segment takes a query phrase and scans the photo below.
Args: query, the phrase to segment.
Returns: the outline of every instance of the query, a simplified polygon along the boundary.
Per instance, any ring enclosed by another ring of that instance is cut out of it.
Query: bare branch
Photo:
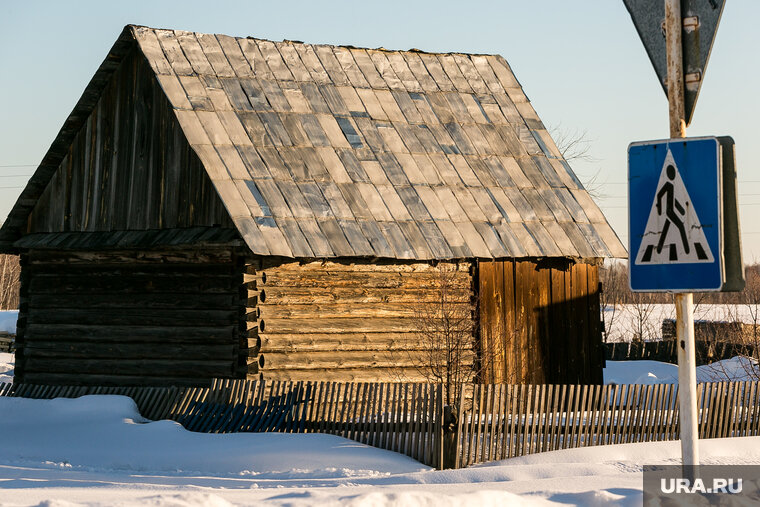
[[[590,162],[598,161],[591,154],[591,145],[592,141],[588,136],[588,131],[575,129],[571,131],[562,127],[563,125],[559,124],[549,128],[549,133],[557,146],[563,158],[568,162],[579,160]]]
[[[19,295],[20,273],[21,270],[18,257],[4,254],[0,254],[0,310],[8,310],[17,309],[19,305]]]

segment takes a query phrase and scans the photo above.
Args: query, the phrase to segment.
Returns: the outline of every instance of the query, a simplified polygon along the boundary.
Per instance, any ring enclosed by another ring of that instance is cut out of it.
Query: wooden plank
[[[374,64],[377,71],[385,81],[386,86],[392,90],[406,90],[406,88],[397,75],[388,59],[386,51],[378,50],[367,50],[371,60]]]
[[[665,386],[659,386],[658,394],[656,406],[656,415],[654,423],[654,439],[657,441],[665,440],[664,429],[664,425],[667,418],[666,410],[669,392]]]
[[[288,81],[292,81],[294,78],[281,56],[274,42],[265,40],[257,39],[256,43],[261,54],[265,60],[268,68],[271,70],[276,80]]]
[[[205,55],[194,33],[175,30],[175,36],[184,54],[195,72],[202,75],[214,75],[215,72]]]
[[[535,386],[530,384],[526,384],[525,387],[524,424],[522,455],[532,454],[535,441],[534,424],[535,422],[534,413],[536,409],[535,404]]]
[[[483,432],[479,433],[480,451],[479,462],[484,462],[488,461],[489,449],[491,439],[489,422],[491,418],[493,409],[492,402],[493,384],[490,383],[484,386],[485,393],[483,395],[483,416],[479,423],[479,431]]]
[[[642,441],[658,441],[655,432],[656,416],[657,418],[658,413],[656,406],[660,398],[660,385],[656,384],[647,390],[646,418],[644,420],[645,430]]]
[[[467,386],[463,384],[461,387],[459,402],[456,412],[457,416],[456,439],[454,455],[455,455],[454,469],[462,468],[464,465],[463,454],[465,451],[464,443],[466,443],[466,437],[463,433],[466,427],[467,419],[467,414],[465,411],[465,390]],[[410,437],[415,438],[415,434],[413,431]],[[0,395],[2,395],[2,386],[0,386]],[[407,454],[413,457],[415,457],[408,453]],[[413,408],[411,413],[414,413]]]
[[[742,436],[751,436],[751,423],[753,408],[753,404],[755,397],[756,382],[749,381],[745,383],[745,395],[742,402],[743,423],[741,433]]]
[[[562,410],[566,413],[564,427],[564,431],[562,437],[562,444],[561,448],[564,449],[571,447],[571,429],[574,417],[574,413],[577,408],[577,404],[576,385],[570,384],[567,389],[565,401],[562,406]]]
[[[465,463],[467,465],[475,463],[477,458],[475,453],[476,439],[476,428],[481,416],[479,411],[481,386],[480,384],[474,384],[472,387],[473,391],[472,398],[472,405],[470,413],[470,419],[469,423],[467,453]]]
[[[672,409],[674,389],[672,384],[665,387],[664,405],[665,409],[663,412],[663,417],[661,429],[662,437],[663,440],[668,440],[672,439],[670,431],[671,424],[671,420],[673,416]]]
[[[545,450],[550,451],[555,450],[559,448],[560,440],[560,431],[562,415],[562,409],[564,402],[564,393],[565,385],[550,385],[550,402],[547,402],[547,419],[546,428],[547,436]]]
[[[502,346],[502,338],[506,333],[503,320],[503,302],[501,290],[503,283],[503,275],[502,264],[494,261],[489,262],[481,261],[478,265],[478,292],[480,317],[478,321],[480,326],[479,333],[480,337],[481,355],[490,358],[482,374],[482,381],[500,383],[504,381],[504,352]]]
[[[196,33],[196,37],[200,46],[215,74],[220,77],[235,77],[236,75],[218,41],[216,37],[212,34],[208,34]]]
[[[487,461],[493,461],[498,459],[499,447],[501,440],[500,436],[501,420],[501,415],[503,411],[501,385],[497,384],[493,386],[491,416],[489,419],[489,434],[490,438],[489,445],[489,450],[487,456]]]
[[[314,46],[307,44],[294,44],[295,48],[299,55],[303,64],[308,70],[313,80],[318,84],[326,84],[331,82],[331,78],[327,73],[315,51]]]
[[[360,48],[348,48],[356,64],[366,80],[368,87],[375,88],[382,88],[386,87],[386,83],[378,71],[368,53],[367,50]]]
[[[350,82],[353,87],[369,88],[370,85],[354,59],[352,50],[348,48],[335,46],[333,49],[334,54],[342,69],[345,73]]]
[[[452,55],[462,74],[465,78],[470,86],[476,93],[485,94],[491,93],[483,78],[471,60],[472,56],[459,54],[454,54]]]
[[[547,384],[540,384],[537,389],[536,398],[538,401],[533,416],[535,420],[535,437],[534,452],[543,452],[544,450],[545,431],[544,422],[544,418],[547,411],[546,399],[547,393]]]
[[[333,83],[340,86],[350,85],[350,81],[343,70],[335,55],[331,46],[323,45],[316,45],[312,46],[322,65]]]
[[[710,383],[711,387],[711,397],[709,417],[709,427],[708,438],[716,438],[718,434],[718,427],[720,419],[720,406],[723,388],[723,384],[719,382]]]

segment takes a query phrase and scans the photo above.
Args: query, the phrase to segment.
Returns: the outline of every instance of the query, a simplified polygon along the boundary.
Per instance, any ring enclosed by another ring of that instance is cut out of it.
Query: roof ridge
[[[249,35],[242,36],[220,33],[189,30],[178,30],[183,32],[206,35],[220,35],[237,39],[247,39],[257,41],[263,41],[275,43],[287,43],[308,45],[315,46],[322,46],[361,50],[378,51],[394,53],[417,53],[433,55],[451,55],[474,56],[492,56],[504,58],[497,53],[487,53],[452,51],[429,51],[418,48],[400,49],[390,49],[382,46],[376,47],[360,46],[349,44],[334,44],[322,42],[310,42],[294,39],[285,38],[281,40],[277,40]],[[175,28],[165,28],[153,27],[145,25],[129,24],[124,28],[159,30],[179,31]]]

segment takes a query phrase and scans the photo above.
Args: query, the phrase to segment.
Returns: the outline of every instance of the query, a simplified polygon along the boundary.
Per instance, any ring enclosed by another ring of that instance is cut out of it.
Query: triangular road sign
[[[711,263],[715,260],[692,202],[673,157],[669,150],[664,161],[649,214],[644,234],[635,259],[635,263],[641,265],[704,263]]]
[[[684,30],[682,34],[683,62],[685,85],[685,114],[686,125],[690,123],[703,79],[717,28],[722,12],[725,0],[681,0],[681,14],[684,21]],[[667,59],[664,26],[665,9],[664,0],[623,0],[628,10],[666,94]]]

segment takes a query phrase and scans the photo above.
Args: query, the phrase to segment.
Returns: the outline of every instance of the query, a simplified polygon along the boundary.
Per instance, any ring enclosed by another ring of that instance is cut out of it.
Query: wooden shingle
[[[436,54],[273,41],[128,26],[101,68],[0,231],[0,247],[11,245],[21,234],[27,216],[64,159],[69,146],[91,112],[102,89],[130,51],[142,52],[146,72],[154,74],[176,118],[177,127],[198,157],[235,226],[253,253],[301,258],[360,257],[419,259],[550,257],[596,258],[626,255],[625,249],[603,214],[564,159],[505,60],[497,55]],[[85,218],[84,207],[75,203],[73,221]]]

